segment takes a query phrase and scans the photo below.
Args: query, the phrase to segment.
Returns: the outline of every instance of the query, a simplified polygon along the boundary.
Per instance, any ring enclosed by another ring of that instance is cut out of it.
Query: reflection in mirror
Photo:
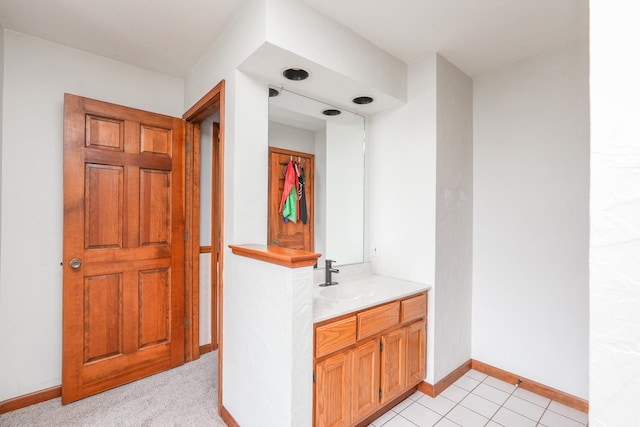
[[[269,146],[308,153],[315,155],[315,218],[314,245],[315,251],[323,255],[318,264],[323,266],[325,257],[335,260],[337,265],[343,265],[363,262],[364,252],[364,117],[330,105],[278,88],[279,95],[269,97]],[[339,115],[324,115],[323,111],[328,109],[339,110]]]

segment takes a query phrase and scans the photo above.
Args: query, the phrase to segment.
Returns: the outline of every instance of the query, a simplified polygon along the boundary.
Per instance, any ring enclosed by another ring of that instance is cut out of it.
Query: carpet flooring
[[[217,352],[205,354],[198,360],[144,379],[63,406],[58,398],[15,411],[0,415],[0,426],[5,427],[73,426],[82,427],[139,426],[151,427],[178,426],[205,426],[220,427],[225,426],[217,411]]]

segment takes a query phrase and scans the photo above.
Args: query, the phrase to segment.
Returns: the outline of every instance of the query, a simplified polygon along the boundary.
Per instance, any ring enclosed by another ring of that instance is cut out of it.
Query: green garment
[[[292,188],[284,204],[282,212],[283,217],[295,223],[297,222],[297,192],[295,188]]]

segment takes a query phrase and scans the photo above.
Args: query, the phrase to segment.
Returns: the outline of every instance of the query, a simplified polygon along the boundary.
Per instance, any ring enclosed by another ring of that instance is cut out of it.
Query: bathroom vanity
[[[358,425],[371,417],[392,407],[396,402],[414,391],[425,376],[426,356],[427,286],[420,284],[378,276],[369,276],[350,282],[314,291],[314,425],[318,427]]]
[[[225,263],[226,275],[235,279],[236,286],[227,288],[225,294],[226,302],[242,302],[242,322],[224,322],[224,361],[234,361],[222,364],[225,385],[222,408],[237,423],[229,425],[262,426],[267,418],[271,425],[296,427],[345,426],[363,425],[413,392],[425,376],[427,304],[427,285],[372,274],[368,263],[341,266],[336,286],[319,287],[325,277],[323,270],[313,270],[319,254],[271,246],[248,244],[229,246],[232,252]],[[255,362],[258,348],[260,363]]]

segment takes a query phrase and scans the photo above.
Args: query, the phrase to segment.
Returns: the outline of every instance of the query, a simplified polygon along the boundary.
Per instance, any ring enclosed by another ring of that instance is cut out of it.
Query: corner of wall
[[[581,398],[586,398],[588,389],[589,275],[589,73],[586,50],[568,49],[514,64],[474,78],[474,160],[472,358],[520,375]]]
[[[4,130],[3,121],[4,87],[4,28],[0,21],[0,305],[2,298],[2,290],[1,286],[2,280],[2,237],[2,202],[3,186],[2,171],[4,168],[2,167],[4,146],[3,148],[3,134]]]
[[[471,358],[472,266],[473,208],[473,80],[438,53],[436,59],[436,138],[437,142],[436,157],[436,235],[435,282],[436,286],[435,301],[435,322],[437,326],[435,339],[435,382],[441,380]]]

